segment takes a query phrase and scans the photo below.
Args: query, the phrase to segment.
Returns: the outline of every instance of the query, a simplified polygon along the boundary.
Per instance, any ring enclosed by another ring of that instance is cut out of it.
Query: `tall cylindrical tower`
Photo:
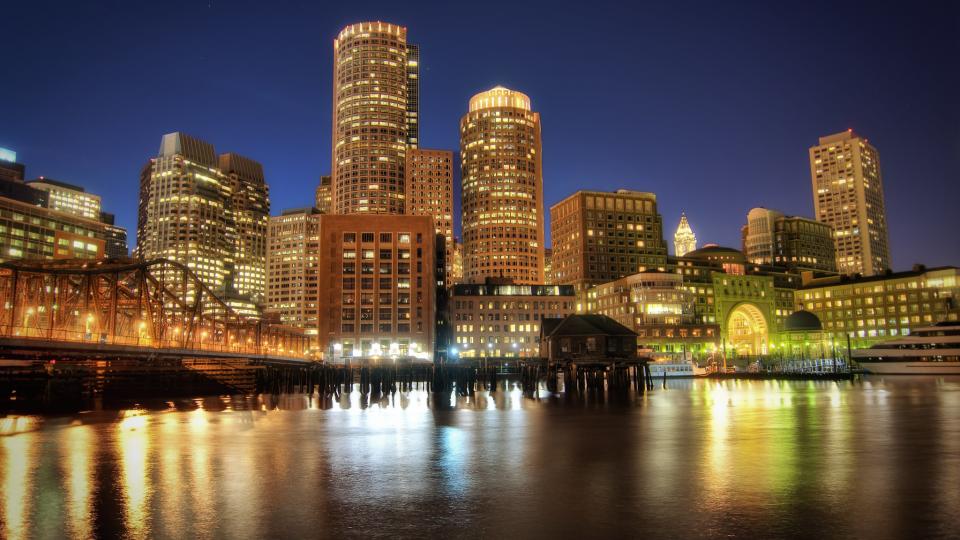
[[[461,119],[462,217],[464,281],[480,284],[487,277],[512,278],[516,283],[531,284],[544,283],[544,225],[540,119],[538,113],[532,111],[529,96],[499,86],[471,97],[468,113]]]
[[[332,162],[333,212],[339,214],[365,213],[386,214],[404,214],[404,179],[408,100],[407,30],[403,26],[382,22],[363,22],[346,26],[334,41],[334,64]]]

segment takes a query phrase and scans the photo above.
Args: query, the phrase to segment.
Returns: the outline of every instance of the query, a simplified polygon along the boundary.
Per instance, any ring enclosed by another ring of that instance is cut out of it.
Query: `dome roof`
[[[742,264],[746,264],[746,257],[741,251],[733,248],[725,247],[711,244],[685,254],[684,258],[692,258],[700,260],[708,260],[724,262],[734,262]]]
[[[822,331],[822,324],[820,320],[814,313],[804,310],[799,310],[788,316],[784,321],[784,330],[790,332],[813,331]]]

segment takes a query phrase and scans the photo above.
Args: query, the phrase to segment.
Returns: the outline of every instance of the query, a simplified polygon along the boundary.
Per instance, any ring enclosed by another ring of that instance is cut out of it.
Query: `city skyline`
[[[611,190],[621,188],[656,192],[666,227],[672,228],[685,210],[700,242],[737,247],[742,216],[752,207],[763,206],[806,217],[813,217],[806,151],[819,137],[853,127],[881,150],[894,269],[908,268],[912,263],[955,264],[960,247],[936,245],[929,231],[956,226],[958,217],[948,212],[956,190],[956,151],[951,152],[950,114],[955,114],[935,73],[916,75],[944,49],[936,24],[922,35],[905,28],[884,35],[884,42],[857,26],[832,52],[847,60],[874,46],[893,48],[901,40],[919,40],[906,57],[883,62],[872,56],[852,69],[856,98],[820,93],[831,85],[810,83],[793,90],[788,85],[817,66],[782,67],[750,85],[710,74],[720,66],[734,69],[775,60],[736,55],[724,45],[732,27],[707,33],[722,44],[713,56],[727,60],[711,68],[683,49],[671,49],[676,66],[664,66],[662,56],[638,43],[582,40],[569,68],[591,70],[589,80],[562,83],[555,69],[488,52],[471,41],[451,39],[456,34],[437,23],[454,17],[450,9],[427,13],[371,8],[368,12],[331,19],[313,13],[311,32],[293,32],[290,40],[308,48],[295,59],[310,58],[316,64],[295,76],[281,69],[254,88],[239,88],[194,72],[209,62],[248,62],[243,49],[203,40],[192,44],[199,52],[181,68],[198,75],[200,84],[160,95],[134,92],[145,80],[114,77],[110,90],[94,96],[90,90],[76,92],[74,85],[88,75],[65,78],[62,85],[31,95],[24,89],[5,87],[3,103],[17,103],[0,143],[17,151],[30,176],[43,175],[78,184],[103,195],[105,207],[116,209],[118,224],[135,231],[137,177],[143,156],[153,154],[157,136],[179,130],[262,161],[270,187],[273,211],[310,204],[318,176],[329,173],[331,43],[344,24],[375,18],[407,26],[421,48],[421,147],[457,150],[457,123],[465,101],[474,93],[500,83],[530,95],[546,120],[543,129],[545,205],[546,209],[580,188]],[[119,96],[118,111],[139,110],[143,114],[109,114],[96,126],[80,117],[57,133],[38,128],[60,111],[55,95],[72,90],[90,113],[102,110],[104,96]],[[880,62],[888,73],[910,74],[928,99],[905,108],[891,105],[899,95],[896,90],[872,86],[862,77]],[[522,41],[512,36],[496,51],[519,45],[554,62],[570,44],[551,39],[553,24]],[[66,30],[52,43],[36,44],[31,57],[37,63],[68,60],[76,53],[55,48],[57,41],[72,34]],[[99,55],[93,68],[125,67],[145,78],[127,55]],[[271,50],[288,70],[297,63],[276,43],[253,56],[253,61],[271,64]],[[581,23],[586,39],[602,33],[603,8]],[[812,40],[781,51],[792,59],[817,53]],[[675,21],[670,14],[652,10],[638,25]],[[880,10],[863,16],[878,25],[892,24],[893,13]],[[15,32],[31,29],[34,19],[14,10]],[[625,58],[650,69],[642,79],[622,68]],[[621,46],[594,65],[583,61],[612,43]],[[79,129],[94,130],[94,136],[66,144],[62,139]],[[221,13],[216,6],[206,10],[240,21],[267,13]],[[603,101],[637,104],[617,117]],[[55,28],[69,18],[69,8],[43,20]],[[39,71],[14,57],[14,68],[28,77]],[[593,141],[577,135],[585,124],[599,132]],[[741,99],[754,100],[763,114],[750,115]],[[492,32],[509,36],[514,23],[506,20]],[[140,43],[134,50],[157,56],[160,48]],[[212,14],[184,7],[202,23]],[[782,17],[760,11],[752,15],[755,21]],[[469,70],[453,62],[464,54],[471,58]],[[699,89],[689,83],[706,78],[715,84]],[[244,114],[224,114],[230,105],[244,107]],[[783,45],[797,36],[788,32],[773,43]],[[610,93],[625,92],[623,100],[609,100]],[[275,110],[283,113],[279,121],[268,121]],[[224,100],[224,107],[209,107],[211,100]],[[753,43],[749,39],[732,47],[739,50]],[[134,16],[121,10],[114,17]],[[293,8],[279,8],[287,17]]]

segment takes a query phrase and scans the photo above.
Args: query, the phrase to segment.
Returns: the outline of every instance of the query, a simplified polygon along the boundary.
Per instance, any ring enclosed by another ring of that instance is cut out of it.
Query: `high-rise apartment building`
[[[230,153],[218,158],[212,145],[181,133],[164,134],[157,157],[150,160],[142,170],[138,222],[138,256],[146,259],[163,257],[180,262],[191,268],[206,285],[243,309],[250,310],[250,302],[263,297],[264,286],[263,270],[256,271],[257,264],[265,264],[266,222],[263,216],[269,215],[269,204],[261,166],[257,162]],[[241,203],[238,196],[252,199]],[[238,274],[238,261],[242,275]]]
[[[832,231],[828,225],[811,219],[795,216],[786,216],[781,212],[764,208],[754,208],[748,213],[747,224],[742,228],[743,252],[750,263],[779,266],[795,271],[808,271],[837,272]]]
[[[266,310],[278,314],[281,323],[305,329],[305,333],[315,339],[318,326],[318,309],[320,289],[318,279],[321,250],[320,245],[320,211],[315,208],[302,208],[283,211],[280,216],[272,216],[269,222],[267,262]]]
[[[452,275],[454,258],[453,217],[453,152],[445,150],[417,149],[412,148],[407,151],[406,162],[406,213],[410,215],[429,216],[433,218],[437,234],[443,235],[445,246],[445,275]]]
[[[436,280],[434,259],[436,237],[433,220],[426,216],[383,216],[345,215],[321,215],[320,222],[319,320],[319,345],[326,358],[334,360],[355,357],[379,358],[400,357],[432,358],[434,349]]]
[[[331,175],[324,175],[320,177],[320,181],[315,193],[315,207],[320,213],[327,214],[332,213],[332,196]]]
[[[663,237],[661,216],[658,212],[656,196],[652,193],[624,190],[612,192],[578,191],[551,207],[551,236],[553,243],[552,268],[554,284],[573,284],[579,297],[590,286],[618,279],[641,271],[663,267],[666,262],[667,250]]]
[[[682,213],[680,221],[674,236],[674,240],[675,256],[681,257],[697,249],[697,239],[684,213]]]
[[[878,152],[868,141],[851,130],[819,138],[819,144],[808,149],[816,220],[829,225],[833,230],[838,271],[844,274],[874,275],[884,272],[891,265],[882,182]]]
[[[532,110],[529,97],[522,93],[498,86],[475,95],[469,100],[469,109],[460,122],[462,175],[462,220],[464,255],[464,280],[469,283],[482,283],[488,277],[506,277],[520,284],[542,284],[544,280],[544,224],[540,115]]]
[[[409,75],[407,33],[406,27],[384,22],[363,22],[346,26],[334,41],[334,65],[332,161],[333,214],[365,213],[382,214],[404,214],[405,157],[408,142],[409,109],[412,100],[408,93]]]
[[[419,45],[407,44],[407,144],[412,148],[417,148],[419,145],[419,127],[420,119],[419,115],[420,85],[419,74],[420,54]]]
[[[254,303],[263,302],[266,286],[266,269],[267,235],[270,203],[262,165],[254,160],[232,153],[219,155],[218,161],[220,172],[228,178],[232,197],[232,211],[235,230],[234,254],[234,270],[230,286],[241,296],[249,297]]]

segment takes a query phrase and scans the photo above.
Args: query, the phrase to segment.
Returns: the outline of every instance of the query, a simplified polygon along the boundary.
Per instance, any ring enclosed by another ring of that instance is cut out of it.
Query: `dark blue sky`
[[[458,148],[458,123],[472,94],[500,83],[527,93],[542,116],[545,196],[547,207],[577,189],[638,189],[657,193],[669,240],[683,209],[701,240],[739,247],[739,229],[750,207],[767,206],[795,214],[813,215],[806,149],[824,135],[852,127],[870,139],[880,151],[895,268],[902,269],[914,263],[960,264],[960,5],[956,2],[664,2],[649,4],[478,2],[382,3],[339,2],[350,7],[327,7],[315,2],[33,2],[7,2],[3,9],[3,81],[0,85],[0,145],[15,149],[31,177],[42,175],[80,184],[103,196],[105,206],[134,237],[139,171],[167,131],[184,131],[213,143],[218,152],[240,152],[264,163],[274,210],[311,204],[318,176],[330,169],[332,38],[346,23],[378,19],[408,25],[410,41],[422,45],[422,141],[426,147]]]

